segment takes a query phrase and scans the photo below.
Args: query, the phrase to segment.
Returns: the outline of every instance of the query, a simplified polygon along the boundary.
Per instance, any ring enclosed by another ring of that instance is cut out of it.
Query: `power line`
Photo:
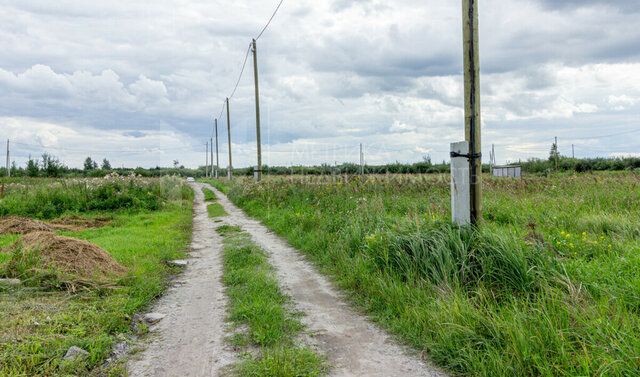
[[[251,44],[249,44],[242,66],[241,70],[233,90],[227,99],[233,98],[236,92],[245,69],[249,54],[251,50]],[[284,0],[280,0],[280,1],[266,24],[255,39],[257,41],[261,37],[268,27],[274,18],[281,6]],[[224,112],[226,100],[224,100],[222,105],[220,113],[217,119],[220,120]],[[212,134],[213,136],[213,129]]]
[[[249,45],[249,47],[247,50],[242,67],[241,71],[234,88],[230,96],[227,98],[232,99],[237,89],[242,76],[248,59],[249,53],[251,49],[251,45]]]
[[[275,16],[278,11],[284,0],[281,0],[270,18],[267,23],[255,39],[258,40],[267,28]]]

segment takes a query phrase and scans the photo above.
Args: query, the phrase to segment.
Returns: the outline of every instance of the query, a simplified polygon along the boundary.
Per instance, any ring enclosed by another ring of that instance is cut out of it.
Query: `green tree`
[[[28,161],[26,170],[27,176],[32,177],[37,177],[39,172],[39,163],[37,159],[32,159],[30,155]]]
[[[111,170],[112,168],[110,162],[105,158],[104,157],[102,164],[101,169],[106,170]]]
[[[97,169],[98,165],[97,162],[93,161],[91,157],[87,157],[84,162],[84,170],[87,171]]]
[[[45,152],[42,156],[42,170],[47,177],[58,177],[60,174],[63,167],[59,160],[55,157]]]

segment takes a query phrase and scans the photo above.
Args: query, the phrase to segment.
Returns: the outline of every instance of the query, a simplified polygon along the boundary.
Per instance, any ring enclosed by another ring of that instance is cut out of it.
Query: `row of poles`
[[[463,39],[464,91],[465,141],[469,144],[469,152],[466,156],[469,162],[470,216],[471,224],[477,224],[482,220],[482,214],[481,151],[480,85],[479,76],[478,10],[477,0],[462,0]],[[257,181],[261,181],[262,173],[262,164],[260,132],[260,123],[258,71],[256,40],[253,38],[251,48],[253,55],[256,117],[257,155],[257,165],[254,176]],[[229,99],[227,96],[226,103],[227,127],[228,137],[229,165],[227,171],[228,180],[232,179],[232,162],[230,126]],[[216,146],[216,168],[215,175],[218,176],[219,163],[218,156],[218,144],[217,121],[216,117],[215,122]],[[209,171],[209,143],[207,143],[207,165],[205,173],[213,177],[213,157],[211,153],[211,171]],[[211,148],[213,148],[213,141],[211,137]]]
[[[262,177],[261,133],[260,116],[258,68],[257,55],[257,48],[256,39],[252,39],[251,48],[253,57],[255,92],[256,131],[257,141],[257,165],[254,174],[256,180],[260,181]],[[216,159],[215,173],[213,165],[213,136],[206,144],[206,157],[207,161],[205,167],[205,175],[218,178],[219,174],[218,132],[218,118],[214,119]],[[225,100],[227,127],[229,162],[227,172],[227,179],[231,181],[233,172],[230,127],[230,119],[229,96]],[[211,165],[209,165],[209,154],[211,157]],[[209,151],[209,146],[211,146],[211,154]]]

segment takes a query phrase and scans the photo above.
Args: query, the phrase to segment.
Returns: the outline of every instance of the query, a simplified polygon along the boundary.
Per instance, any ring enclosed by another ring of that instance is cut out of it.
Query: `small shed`
[[[492,175],[495,177],[504,177],[521,178],[521,166],[517,165],[510,165],[506,166],[492,166]]]

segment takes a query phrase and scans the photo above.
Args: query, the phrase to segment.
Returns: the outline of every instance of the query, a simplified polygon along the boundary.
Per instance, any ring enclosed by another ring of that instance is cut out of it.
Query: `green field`
[[[87,375],[98,368],[109,355],[112,346],[124,339],[123,335],[144,332],[144,326],[133,330],[131,319],[134,313],[140,313],[156,298],[164,292],[168,275],[177,272],[167,265],[167,261],[184,257],[191,237],[192,190],[178,179],[166,178],[159,179],[113,178],[107,179],[69,180],[30,180],[29,184],[18,181],[8,186],[7,194],[0,202],[0,212],[4,215],[18,215],[39,218],[55,218],[60,216],[91,219],[97,217],[105,217],[111,220],[102,227],[59,233],[91,242],[105,249],[119,263],[127,268],[126,275],[98,284],[86,284],[85,279],[77,279],[74,292],[69,287],[69,276],[64,276],[65,284],[59,284],[63,276],[54,268],[43,269],[39,260],[25,259],[22,252],[0,252],[0,277],[17,277],[23,281],[19,286],[0,285],[0,376],[48,376]],[[65,360],[63,356],[70,346],[77,346],[89,352],[88,357],[75,361]],[[0,234],[0,247],[8,246],[21,236]],[[100,375],[119,375],[123,372],[118,365],[112,365]],[[25,267],[16,271],[15,265]]]
[[[451,226],[448,175],[285,178],[270,178],[257,185],[249,179],[235,180],[233,186],[222,180],[213,183],[228,192],[231,200],[281,234],[302,251],[349,294],[350,299],[383,326],[414,347],[424,350],[435,363],[456,374],[481,376],[636,376],[640,365],[640,173],[607,172],[512,179],[484,178],[484,221],[478,229]]]

